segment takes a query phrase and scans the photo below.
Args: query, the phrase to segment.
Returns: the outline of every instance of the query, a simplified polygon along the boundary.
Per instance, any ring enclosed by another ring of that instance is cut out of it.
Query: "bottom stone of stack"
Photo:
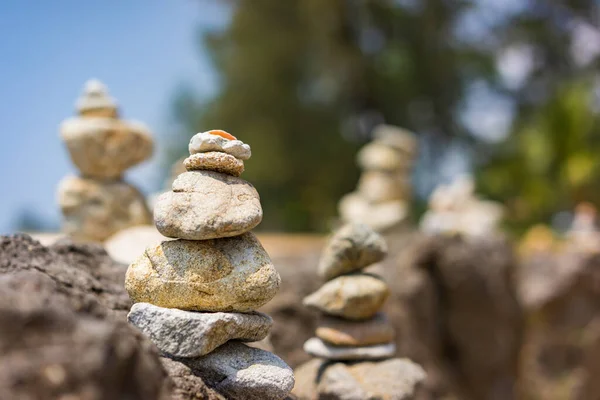
[[[231,400],[279,400],[284,398],[290,393],[295,383],[293,371],[281,358],[269,352],[247,346],[237,341],[230,341],[204,356],[197,358],[173,358],[186,365],[208,385]]]
[[[335,400],[356,400],[373,399],[410,400],[421,398],[424,389],[422,385],[426,376],[422,367],[407,359],[394,358],[389,360],[374,362],[343,363],[314,359],[300,366],[295,370],[296,384],[292,393],[300,400],[319,399],[325,398]]]
[[[353,347],[345,346],[335,346],[328,344],[319,338],[313,337],[305,342],[304,347],[305,352],[319,358],[330,360],[337,360],[341,361],[350,360],[378,360],[393,357],[396,351],[395,343],[389,343],[370,346]]]
[[[64,179],[60,182],[58,190],[58,201],[64,217],[63,231],[77,239],[93,241],[103,241],[118,231],[134,226],[151,224],[152,216],[148,208],[144,197],[136,188],[122,181],[98,181],[93,179],[71,176]]]
[[[270,331],[273,321],[268,315],[258,312],[243,313],[203,312],[186,311],[160,307],[146,303],[135,303],[128,316],[128,321],[142,331],[165,354],[175,357],[199,357],[209,353],[230,340],[236,339],[250,342],[259,341],[265,338]]]

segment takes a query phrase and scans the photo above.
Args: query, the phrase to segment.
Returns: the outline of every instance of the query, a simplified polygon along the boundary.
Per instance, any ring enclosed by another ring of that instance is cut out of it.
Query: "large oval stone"
[[[262,210],[258,193],[250,183],[242,179],[229,175],[212,171],[190,171],[179,175],[172,184],[172,192],[165,193],[158,198],[154,210],[154,220],[157,228],[164,236],[192,240],[203,240],[240,235],[251,230],[262,221]]]
[[[318,290],[304,299],[303,304],[308,307],[321,311],[327,314],[353,320],[361,320],[373,317],[382,307],[389,294],[389,289],[386,283],[380,278],[369,274],[361,273],[341,276],[327,282]]]
[[[153,142],[148,130],[143,124],[133,121],[123,121],[112,118],[92,117],[67,119],[61,126],[61,136],[66,145],[72,161],[85,177],[100,179],[119,179],[125,170],[149,158],[153,151]]]
[[[269,257],[253,233],[246,233],[240,236],[202,241],[175,240],[162,242],[159,246],[146,249],[145,253],[128,267],[125,286],[133,302],[145,302],[161,307],[200,311],[232,311],[245,312],[255,310],[272,299],[278,290],[280,282],[280,278]]]

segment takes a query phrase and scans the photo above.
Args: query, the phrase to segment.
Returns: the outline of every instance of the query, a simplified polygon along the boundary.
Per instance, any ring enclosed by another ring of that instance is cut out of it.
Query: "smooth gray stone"
[[[390,343],[378,345],[357,347],[349,347],[333,346],[328,344],[319,338],[313,337],[305,342],[304,346],[304,350],[313,356],[330,360],[375,360],[389,358],[393,356],[396,351],[396,347],[394,343]]]

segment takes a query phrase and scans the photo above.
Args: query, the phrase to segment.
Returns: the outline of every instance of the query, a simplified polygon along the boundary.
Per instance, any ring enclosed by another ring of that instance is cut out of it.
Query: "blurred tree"
[[[458,19],[473,3],[462,0],[429,0],[421,2],[381,0],[234,0],[226,2],[231,6],[231,22],[224,31],[202,34],[202,45],[207,47],[219,77],[220,91],[208,102],[198,101],[192,93],[182,90],[175,104],[177,117],[188,134],[215,128],[226,129],[252,145],[254,156],[247,164],[246,178],[254,183],[261,195],[265,216],[262,228],[286,230],[324,230],[329,218],[336,215],[336,204],[341,195],[352,190],[358,177],[354,156],[358,146],[366,141],[373,126],[381,121],[402,126],[423,134],[428,142],[427,151],[422,160],[433,173],[440,169],[439,155],[444,152],[453,138],[469,138],[469,133],[456,117],[464,92],[473,80],[491,80],[495,74],[491,49],[456,40],[454,33]],[[184,153],[183,139],[179,155]]]
[[[600,31],[598,27],[598,2],[589,0],[571,1],[555,1],[525,2],[523,8],[496,31],[499,39],[499,49],[528,48],[530,69],[520,86],[505,85],[504,89],[517,106],[510,136],[503,143],[481,150],[491,158],[485,159],[478,175],[481,190],[493,198],[504,201],[509,208],[508,223],[517,232],[522,232],[530,225],[539,222],[549,222],[555,213],[562,210],[572,210],[580,201],[590,201],[600,206],[600,164],[597,156],[600,150],[600,127],[598,123],[597,74],[600,50]]]

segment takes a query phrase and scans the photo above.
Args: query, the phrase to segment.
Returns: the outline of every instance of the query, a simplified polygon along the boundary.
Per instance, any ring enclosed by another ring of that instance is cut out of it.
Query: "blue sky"
[[[181,82],[190,82],[201,94],[208,95],[215,91],[214,77],[206,56],[198,50],[197,29],[219,29],[227,22],[227,11],[215,0],[115,0],[93,1],[69,0],[46,1],[2,0],[0,6],[0,119],[1,124],[0,169],[3,190],[0,195],[0,233],[10,233],[15,216],[20,210],[27,208],[54,222],[59,222],[59,212],[55,199],[56,186],[62,177],[75,172],[58,134],[59,122],[74,114],[74,103],[85,81],[96,77],[106,84],[121,106],[123,117],[141,120],[149,126],[159,143],[166,141],[172,127],[169,112],[174,91]],[[147,193],[158,185],[158,153],[153,160],[130,170],[125,178]]]

